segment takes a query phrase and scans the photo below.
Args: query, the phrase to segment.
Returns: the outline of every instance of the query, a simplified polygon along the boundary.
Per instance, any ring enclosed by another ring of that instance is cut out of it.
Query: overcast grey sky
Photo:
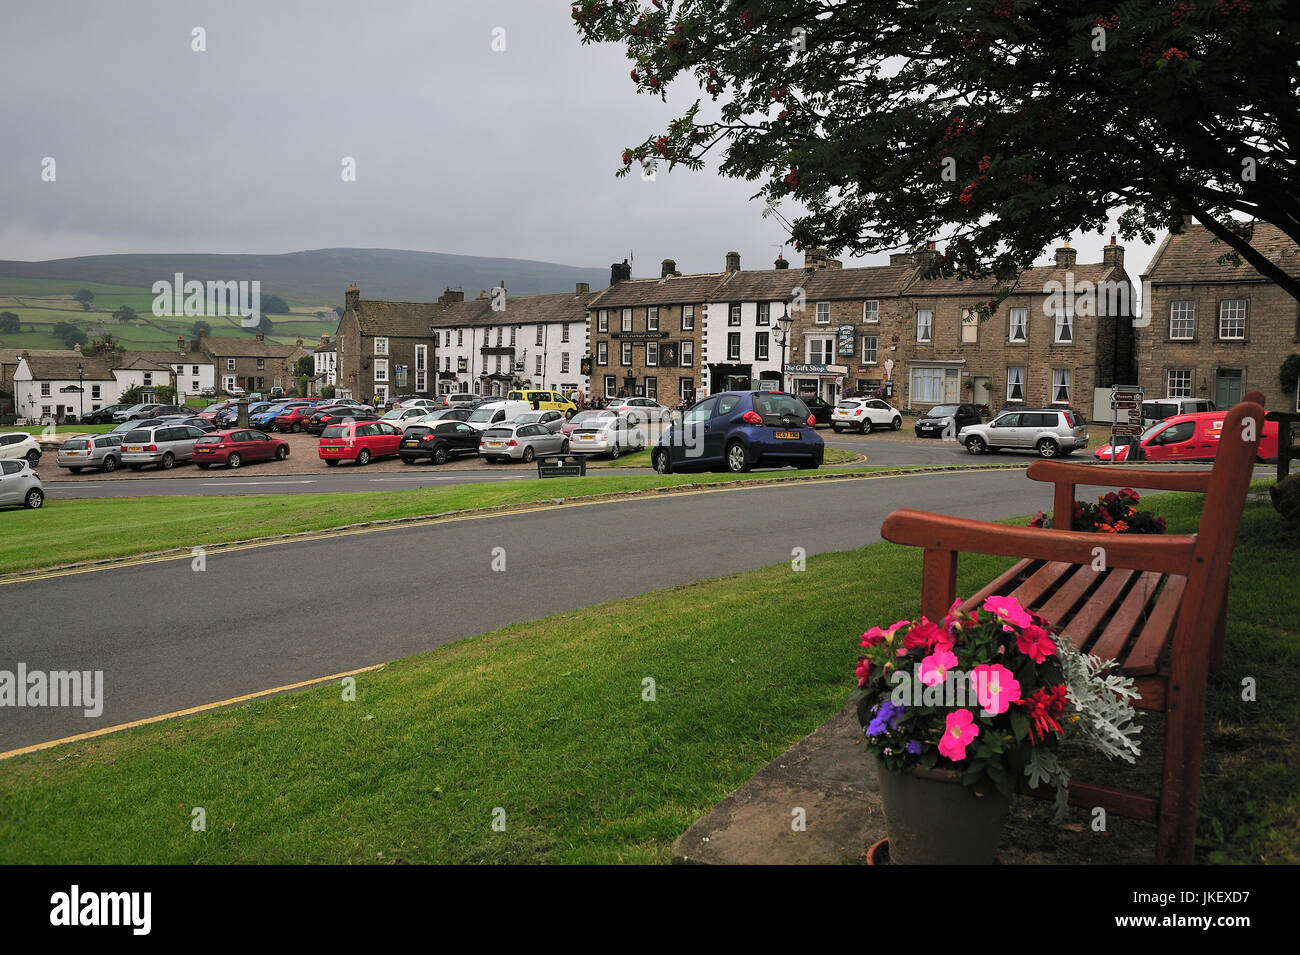
[[[4,0],[0,13],[0,51],[6,80],[0,104],[6,146],[0,152],[0,258],[31,260],[114,252],[285,252],[324,247],[379,247],[533,259],[583,266],[603,266],[634,253],[634,275],[658,274],[659,259],[673,257],[684,272],[722,270],[726,251],[738,250],[745,268],[768,268],[786,235],[778,220],[761,218],[762,204],[748,200],[754,184],[723,179],[711,172],[659,172],[654,182],[613,178],[622,148],[659,129],[695,96],[686,86],[665,104],[634,92],[620,46],[581,46],[564,0]],[[1135,280],[1153,250],[1129,246],[1127,269]],[[1077,238],[1081,261],[1095,261],[1103,238]],[[356,158],[356,182],[341,180],[342,158]],[[43,158],[54,157],[57,180],[41,181]],[[192,51],[193,28],[206,30],[206,52]],[[505,51],[492,50],[494,29],[504,29]]]

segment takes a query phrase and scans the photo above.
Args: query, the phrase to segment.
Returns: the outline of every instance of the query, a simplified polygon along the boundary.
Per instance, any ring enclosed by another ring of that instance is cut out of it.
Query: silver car
[[[122,462],[133,470],[139,470],[146,465],[155,465],[160,469],[171,469],[177,462],[192,461],[194,442],[206,433],[192,426],[163,424],[129,431],[122,439]]]
[[[0,459],[0,505],[20,505],[30,509],[41,508],[45,495],[41,481],[25,459]]]
[[[520,414],[510,421],[514,424],[539,424],[552,433],[560,432],[566,420],[565,415],[558,411],[529,411]]]
[[[58,466],[66,468],[75,474],[88,467],[101,469],[105,471],[115,471],[121,462],[121,434],[102,434],[70,438],[63,443],[58,452],[57,459]]]
[[[551,432],[538,423],[518,424],[511,422],[491,426],[484,430],[479,445],[479,453],[486,461],[521,460],[527,463],[534,461],[537,457],[568,453],[569,441],[561,434]]]
[[[594,417],[584,418],[572,428],[570,436],[574,453],[591,454],[609,454],[612,459],[617,459],[623,451],[640,451],[646,446],[646,426],[636,421],[633,412],[614,414],[597,413]]]
[[[1086,425],[1075,411],[1067,409],[1018,409],[1001,413],[988,423],[963,427],[958,435],[958,439],[972,455],[1004,449],[1034,450],[1043,458],[1052,458],[1086,448],[1089,438]]]

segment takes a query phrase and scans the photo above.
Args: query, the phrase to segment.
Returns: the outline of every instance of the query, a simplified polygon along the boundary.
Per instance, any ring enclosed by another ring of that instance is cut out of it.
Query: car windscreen
[[[483,433],[484,439],[497,439],[513,437],[515,429],[511,428],[496,427],[487,429]]]
[[[939,405],[930,409],[924,416],[927,417],[944,417],[956,415],[958,411],[958,405]]]
[[[123,439],[124,443],[141,443],[153,441],[153,436],[152,431],[136,429],[128,432]]]
[[[195,443],[198,444],[219,444],[223,440],[223,436],[215,434],[207,434],[197,439]]]
[[[407,428],[404,435],[409,438],[421,437],[425,435],[433,433],[433,428],[422,425],[414,425]]]
[[[89,447],[89,443],[87,439],[69,439],[63,443],[62,448],[66,450],[82,450]]]
[[[862,406],[863,402],[854,400],[842,400],[837,403],[836,408],[843,410],[855,410]]]
[[[490,422],[498,409],[492,408],[482,408],[474,410],[467,421],[474,422]]]
[[[753,396],[754,409],[765,419],[779,419],[783,420],[792,418],[799,423],[805,422],[809,415],[809,411],[802,401],[792,396],[774,393],[758,393]]]
[[[321,436],[323,438],[338,438],[348,436],[348,428],[341,425],[339,426],[328,426],[323,429]]]

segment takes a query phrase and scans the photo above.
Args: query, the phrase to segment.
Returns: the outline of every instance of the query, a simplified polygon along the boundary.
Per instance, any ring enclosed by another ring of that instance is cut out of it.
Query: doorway
[[[1216,409],[1225,410],[1240,402],[1242,396],[1243,374],[1241,369],[1221,369],[1216,370],[1215,395]]]

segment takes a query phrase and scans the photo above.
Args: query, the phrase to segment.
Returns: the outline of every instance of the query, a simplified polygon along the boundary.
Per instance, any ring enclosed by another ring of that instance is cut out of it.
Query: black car
[[[81,419],[81,423],[86,424],[109,424],[114,423],[113,413],[119,411],[125,411],[131,406],[123,404],[115,404],[100,408],[86,415]]]
[[[923,414],[914,425],[914,431],[917,437],[931,437],[938,438],[945,437],[954,440],[963,427],[970,425],[979,425],[982,421],[982,416],[973,404],[944,404],[934,406]]]
[[[303,428],[307,432],[320,435],[327,426],[340,424],[346,421],[370,421],[379,420],[380,414],[370,408],[360,408],[348,405],[323,408],[315,411],[304,419]]]
[[[829,425],[831,421],[831,416],[834,409],[833,405],[818,397],[811,395],[801,395],[800,399],[814,417],[816,425]]]
[[[406,429],[399,447],[399,455],[404,463],[413,464],[420,458],[430,458],[435,465],[445,464],[451,457],[463,454],[477,454],[482,432],[461,421],[451,420],[442,420],[429,425],[412,425]]]

